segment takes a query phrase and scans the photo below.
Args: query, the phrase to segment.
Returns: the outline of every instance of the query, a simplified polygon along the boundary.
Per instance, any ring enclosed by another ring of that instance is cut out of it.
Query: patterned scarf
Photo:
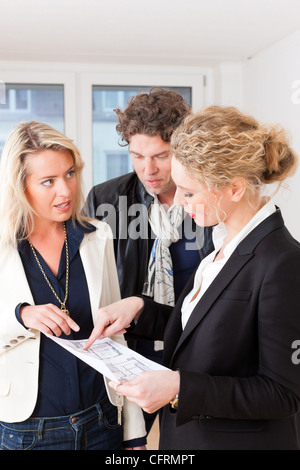
[[[163,205],[159,201],[156,195],[149,211],[149,223],[156,237],[154,241],[149,260],[147,279],[144,285],[143,294],[151,297],[156,301],[163,304],[174,306],[175,302],[173,275],[173,267],[172,260],[169,248],[171,244],[179,240],[179,235],[178,228],[182,223],[185,215],[182,207],[173,205],[166,211]],[[163,348],[157,348],[159,342],[155,342],[155,350]]]

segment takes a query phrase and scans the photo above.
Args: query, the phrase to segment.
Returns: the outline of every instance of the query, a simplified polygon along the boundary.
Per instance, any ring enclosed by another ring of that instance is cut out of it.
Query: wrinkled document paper
[[[95,369],[103,375],[114,382],[127,381],[132,379],[144,371],[163,370],[167,368],[146,358],[125,346],[109,338],[100,339],[96,340],[88,350],[82,350],[86,340],[67,340],[46,334],[46,336],[54,341],[74,355]]]

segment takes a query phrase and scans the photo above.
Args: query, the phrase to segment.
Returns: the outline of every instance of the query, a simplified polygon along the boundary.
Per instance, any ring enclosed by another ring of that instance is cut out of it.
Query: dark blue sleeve
[[[19,303],[15,309],[15,315],[19,323],[26,328],[21,318],[20,314],[20,310],[22,306],[28,306],[31,304],[25,303]]]

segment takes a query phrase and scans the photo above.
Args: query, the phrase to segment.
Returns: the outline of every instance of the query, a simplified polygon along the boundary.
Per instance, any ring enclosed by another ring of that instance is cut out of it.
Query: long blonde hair
[[[187,172],[195,179],[211,188],[218,189],[226,186],[236,177],[242,177],[246,180],[249,199],[253,196],[257,200],[263,192],[262,190],[267,184],[278,183],[278,187],[288,177],[293,175],[296,171],[298,159],[296,154],[289,145],[287,134],[284,130],[276,126],[262,125],[252,117],[244,114],[234,107],[209,106],[198,113],[188,116],[185,120],[174,132],[171,139],[172,154],[185,166]]]
[[[33,210],[27,200],[25,193],[27,172],[26,157],[30,154],[36,153],[48,149],[60,151],[68,151],[71,155],[73,159],[78,183],[72,218],[82,224],[87,220],[81,213],[83,202],[83,196],[81,186],[81,175],[84,164],[81,158],[79,151],[71,140],[61,133],[48,125],[40,122],[33,121],[31,122],[22,122],[15,127],[10,133],[3,149],[0,166],[0,247],[8,245],[16,246],[19,239],[25,238],[29,235],[29,231],[33,229]]]

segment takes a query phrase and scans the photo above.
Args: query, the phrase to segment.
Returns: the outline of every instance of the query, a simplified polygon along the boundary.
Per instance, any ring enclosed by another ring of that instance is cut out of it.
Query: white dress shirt
[[[227,245],[224,249],[224,256],[221,260],[214,261],[215,257],[222,247],[227,234],[226,225],[221,223],[214,227],[212,237],[215,250],[202,260],[197,270],[195,275],[193,288],[184,300],[181,311],[182,313],[182,328],[184,329],[195,306],[226,263],[233,252],[241,241],[257,226],[264,220],[276,211],[275,205],[270,200],[260,209],[248,223]]]

